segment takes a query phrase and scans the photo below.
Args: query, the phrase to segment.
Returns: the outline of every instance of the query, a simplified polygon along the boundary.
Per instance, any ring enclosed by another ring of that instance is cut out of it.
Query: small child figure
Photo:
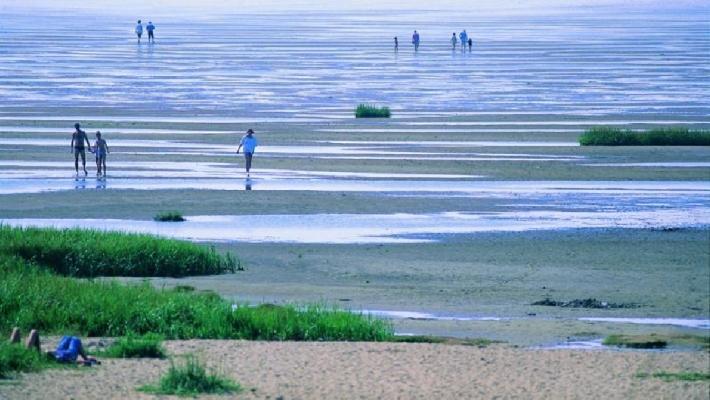
[[[472,46],[473,42],[471,38],[469,38],[468,41],[468,47],[470,53],[472,50]]]
[[[106,177],[106,157],[109,150],[107,143],[102,137],[100,131],[96,131],[96,141],[94,147],[94,151],[96,155],[97,174],[97,178]]]

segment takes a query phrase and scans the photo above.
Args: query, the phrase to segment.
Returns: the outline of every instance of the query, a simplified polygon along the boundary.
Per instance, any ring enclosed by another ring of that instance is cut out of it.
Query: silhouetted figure
[[[155,42],[154,37],[154,33],[155,27],[151,21],[150,20],[147,26],[146,25],[146,30],[148,33],[148,37],[149,43],[153,43]]]
[[[79,122],[74,124],[75,130],[72,136],[71,145],[70,145],[75,157],[75,168],[77,178],[79,173],[78,165],[78,161],[79,157],[81,157],[84,176],[88,175],[86,168],[86,149],[84,144],[85,142],[91,152],[91,145],[85,132],[86,131],[81,130]]]
[[[412,42],[414,46],[415,51],[419,51],[418,50],[420,43],[420,37],[419,33],[415,30],[412,37]]]
[[[397,52],[398,52],[398,39],[395,35],[394,40],[394,51]]]
[[[459,35],[461,45],[461,49],[463,53],[465,50],[465,46],[468,40],[468,36],[466,30],[463,30]]]
[[[452,34],[452,39],[451,37],[450,41],[452,45],[452,50],[455,50],[456,48],[457,40],[455,32],[453,33]]]
[[[472,46],[473,42],[471,38],[469,38],[468,41],[468,47],[470,53],[472,50]]]
[[[141,22],[141,20],[138,20],[135,28],[135,32],[137,36],[137,40],[139,44],[140,43],[142,34],[143,32],[143,26]]]

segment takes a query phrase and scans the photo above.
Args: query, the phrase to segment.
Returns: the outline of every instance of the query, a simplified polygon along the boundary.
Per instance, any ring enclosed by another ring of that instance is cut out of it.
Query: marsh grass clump
[[[34,349],[29,349],[21,344],[0,341],[0,379],[10,378],[13,373],[24,372],[36,372],[49,366],[49,359]]]
[[[123,358],[165,358],[166,353],[162,345],[162,336],[150,333],[142,336],[131,334],[120,338],[104,351],[97,354],[104,357]]]
[[[0,254],[19,257],[37,264],[47,267],[61,275],[80,277],[113,276],[144,277],[176,277],[220,274],[237,270],[240,262],[229,253],[221,255],[212,248],[185,241],[155,237],[150,235],[78,229],[27,228],[0,226]]]
[[[153,217],[154,221],[163,222],[182,222],[186,221],[186,220],[179,211],[165,211],[164,212],[160,212]]]
[[[385,106],[379,107],[374,105],[366,104],[360,104],[356,107],[355,114],[356,118],[390,118],[391,114],[390,108]]]
[[[693,371],[679,372],[671,372],[661,371],[650,374],[648,373],[637,373],[636,376],[638,378],[647,378],[652,377],[661,379],[667,382],[678,381],[710,381],[710,373],[698,372]]]
[[[652,349],[665,348],[668,344],[668,340],[657,336],[654,334],[649,335],[612,335],[608,336],[603,340],[602,344],[608,346],[618,346],[639,349]]]
[[[580,145],[585,146],[710,146],[710,130],[692,130],[686,127],[679,126],[655,128],[641,132],[609,126],[597,126],[589,129],[579,137],[579,141]]]
[[[68,331],[83,336],[105,336],[114,337],[152,333],[162,336],[166,339],[219,339],[337,341],[388,341],[393,335],[393,327],[386,321],[321,305],[301,306],[237,306],[213,293],[175,291],[171,289],[156,289],[147,282],[128,285],[108,280],[81,280],[60,276],[18,257],[9,257],[0,255],[0,329],[10,330],[15,326],[25,329],[37,329],[50,334],[63,334]]]
[[[228,378],[209,371],[206,368],[194,355],[188,355],[183,363],[177,364],[172,361],[168,371],[155,386],[151,385],[140,387],[139,390],[150,394],[188,396],[195,396],[201,394],[226,394],[240,392],[242,389],[240,385]]]

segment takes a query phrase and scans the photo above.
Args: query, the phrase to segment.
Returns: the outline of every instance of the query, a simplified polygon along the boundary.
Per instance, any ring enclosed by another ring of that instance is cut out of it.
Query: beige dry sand
[[[200,398],[279,399],[506,399],[709,399],[709,382],[667,382],[651,378],[641,379],[634,376],[639,372],[676,371],[708,371],[710,361],[708,352],[669,352],[557,350],[533,350],[499,345],[483,348],[467,346],[435,344],[272,342],[200,340],[167,342],[166,348],[173,355],[195,353],[210,366],[234,378],[246,388],[242,393],[230,396],[205,396]],[[101,366],[76,370],[51,370],[36,374],[25,374],[12,383],[0,383],[0,399],[137,399],[156,398],[134,390],[139,386],[154,382],[169,365],[168,360],[118,360],[106,359]]]

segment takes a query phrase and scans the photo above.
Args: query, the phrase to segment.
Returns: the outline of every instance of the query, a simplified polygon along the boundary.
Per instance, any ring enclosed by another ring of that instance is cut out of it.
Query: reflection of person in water
[[[245,182],[245,190],[250,191],[252,190],[252,181],[250,179],[246,179]]]

